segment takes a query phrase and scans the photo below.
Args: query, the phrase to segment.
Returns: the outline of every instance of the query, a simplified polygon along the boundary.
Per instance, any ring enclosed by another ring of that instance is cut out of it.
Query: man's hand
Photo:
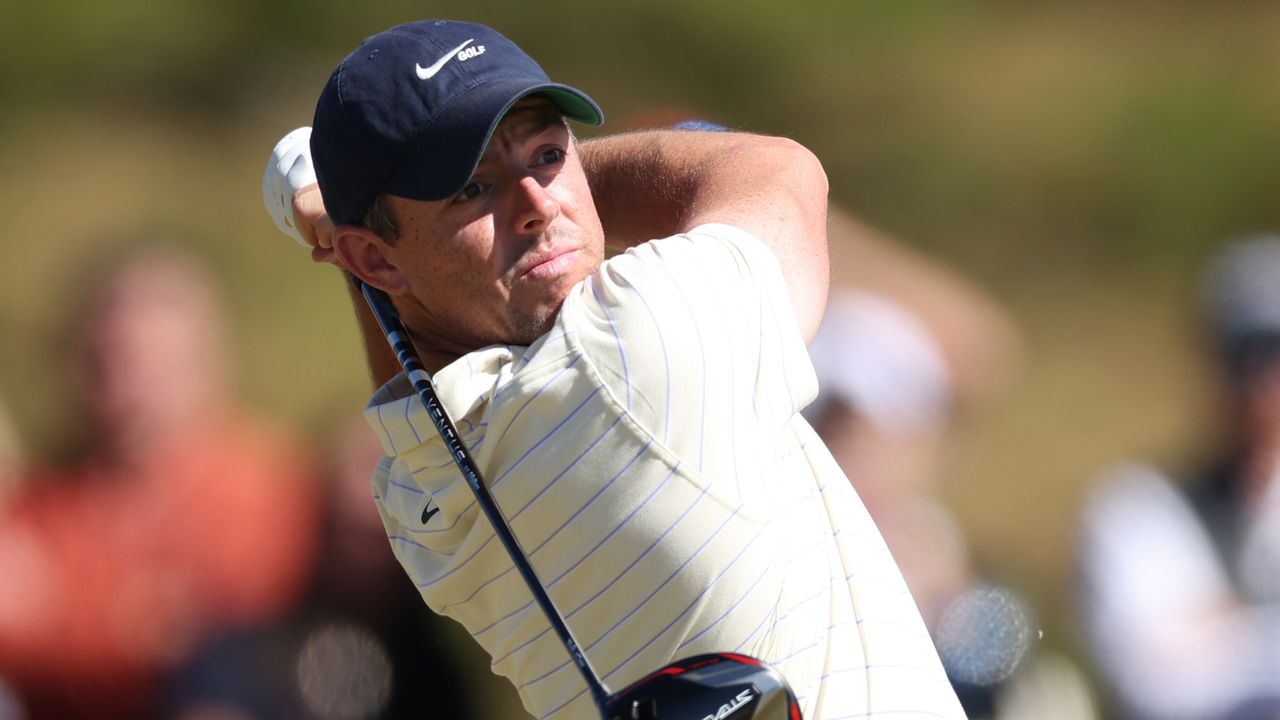
[[[309,144],[311,132],[310,127],[300,127],[286,135],[274,146],[263,175],[263,194],[264,206],[279,230],[311,250],[312,261],[342,266],[335,257],[332,246],[334,226],[325,210],[310,157]]]
[[[327,263],[342,267],[333,250],[332,244],[334,232],[334,226],[324,207],[320,192],[317,184],[313,183],[296,191],[293,195],[291,205],[294,225],[302,239],[311,248],[311,258],[314,262]]]

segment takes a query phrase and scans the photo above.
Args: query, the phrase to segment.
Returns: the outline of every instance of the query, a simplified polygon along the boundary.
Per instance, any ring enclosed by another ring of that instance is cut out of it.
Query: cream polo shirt
[[[734,227],[707,224],[682,235],[648,242],[608,261],[570,292],[552,330],[530,346],[489,346],[458,359],[434,376],[439,395],[543,583],[606,685],[615,691],[676,658],[714,651],[734,651],[759,657],[782,671],[798,696],[806,718],[964,717],[917,610],[876,528],[833,458],[798,412],[817,394],[816,382],[776,258],[758,239]],[[393,550],[431,609],[462,623],[492,657],[492,669],[515,684],[526,708],[537,718],[590,718],[596,715],[584,683],[495,536],[415,395],[401,376],[377,392],[365,412],[388,453],[373,477],[374,492]]]

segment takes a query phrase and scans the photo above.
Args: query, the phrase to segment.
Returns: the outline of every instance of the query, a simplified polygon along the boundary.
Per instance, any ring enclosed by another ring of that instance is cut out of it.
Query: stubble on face
[[[513,344],[528,345],[551,330],[568,294],[576,284],[596,271],[602,262],[603,256],[600,243],[595,243],[577,226],[553,226],[546,231],[536,244],[530,245],[529,252],[533,252],[538,246],[567,247],[576,247],[575,270],[560,277],[547,291],[551,301],[527,305],[516,302],[509,303],[512,336],[510,340]]]

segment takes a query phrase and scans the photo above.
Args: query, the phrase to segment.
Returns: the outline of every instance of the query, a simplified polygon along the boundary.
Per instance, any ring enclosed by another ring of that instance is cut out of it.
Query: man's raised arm
[[[825,307],[829,278],[826,232],[827,178],[817,158],[800,144],[784,138],[730,132],[648,131],[611,136],[580,143],[582,160],[607,238],[611,246],[627,247],[654,238],[679,233],[705,223],[718,222],[736,226],[760,238],[777,255],[790,294],[797,321],[806,341],[813,338]],[[284,230],[283,217],[294,223],[292,235],[311,248],[313,261],[334,263],[331,236],[334,227],[325,214],[317,186],[312,184],[294,190],[288,210],[274,206],[285,201],[267,197],[268,208]],[[375,388],[390,379],[399,368],[361,297],[350,288]]]
[[[611,136],[582,143],[582,159],[609,244],[628,246],[653,238],[682,232],[703,223],[718,222],[736,226],[760,238],[778,256],[801,331],[807,341],[816,331],[825,306],[829,279],[826,237],[827,179],[819,161],[810,151],[790,139],[732,132],[654,131]]]

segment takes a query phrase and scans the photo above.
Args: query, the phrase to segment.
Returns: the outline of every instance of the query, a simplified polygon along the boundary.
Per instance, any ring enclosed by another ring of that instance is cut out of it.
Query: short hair
[[[361,218],[360,224],[381,238],[389,245],[394,245],[400,236],[398,226],[386,201],[386,193],[379,193]]]

